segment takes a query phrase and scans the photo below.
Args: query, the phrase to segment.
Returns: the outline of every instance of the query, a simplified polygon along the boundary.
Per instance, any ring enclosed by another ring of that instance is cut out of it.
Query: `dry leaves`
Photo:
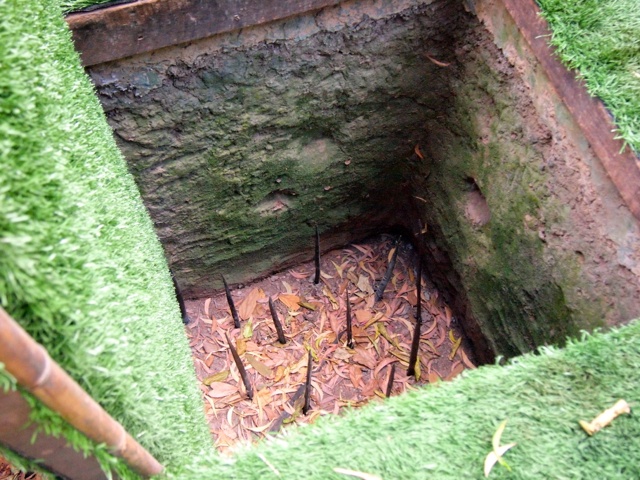
[[[412,269],[416,261],[411,250],[401,246],[395,269],[381,301],[373,302],[374,286],[384,275],[392,242],[387,236],[377,241],[327,253],[322,258],[322,283],[315,286],[311,280],[312,265],[306,265],[271,277],[244,289],[234,290],[242,323],[241,329],[235,329],[226,309],[225,294],[187,303],[188,313],[197,320],[187,327],[197,375],[200,379],[207,417],[219,450],[226,451],[237,442],[254,440],[291,423],[307,423],[322,415],[338,413],[345,406],[359,406],[375,398],[384,397],[391,366],[397,364],[392,393],[399,394],[417,385],[452,379],[466,368],[476,368],[465,349],[461,333],[454,325],[451,310],[439,300],[437,291],[425,288],[423,292],[423,327],[419,351],[420,381],[406,375],[415,313],[415,277]],[[237,368],[226,345],[225,333],[236,346],[254,389],[253,401],[248,400]],[[354,321],[355,349],[346,348],[345,291],[348,281]],[[302,413],[308,349],[313,355],[311,411],[306,417]],[[288,342],[280,345],[266,302],[268,295],[274,299]]]

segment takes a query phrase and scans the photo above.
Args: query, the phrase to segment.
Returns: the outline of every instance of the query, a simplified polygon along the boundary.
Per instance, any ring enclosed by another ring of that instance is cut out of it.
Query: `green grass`
[[[588,421],[623,397],[636,409],[640,404],[640,383],[637,378],[640,365],[640,321],[615,331],[586,337],[579,341],[570,341],[565,349],[547,348],[537,355],[529,354],[516,359],[505,367],[489,366],[468,373],[452,382],[429,387],[348,413],[343,418],[325,417],[314,425],[302,427],[252,448],[243,448],[227,461],[215,456],[195,459],[190,468],[170,471],[170,478],[181,479],[206,477],[249,479],[301,478],[310,479],[348,479],[333,472],[333,468],[338,467],[375,474],[384,479],[482,479],[484,459],[491,449],[492,436],[502,420],[508,420],[501,443],[518,443],[505,456],[512,472],[496,465],[490,475],[491,479],[640,479],[640,417],[636,414],[620,416],[611,425],[592,437],[588,437],[577,423],[582,419]],[[263,459],[277,469],[281,476],[276,475]]]
[[[549,23],[553,34],[551,43],[556,46],[560,57],[566,65],[577,70],[585,82],[588,90],[592,95],[601,98],[614,116],[618,129],[618,135],[637,152],[640,152],[640,6],[637,0],[538,0],[543,16]]]
[[[0,0],[0,304],[109,412],[163,462],[178,463],[209,449],[211,443],[205,422],[190,355],[163,253],[136,187],[117,148],[91,84],[82,69],[55,1],[20,2],[15,0]],[[40,406],[34,414],[55,432],[65,430],[60,421]],[[79,436],[81,448],[89,448]]]

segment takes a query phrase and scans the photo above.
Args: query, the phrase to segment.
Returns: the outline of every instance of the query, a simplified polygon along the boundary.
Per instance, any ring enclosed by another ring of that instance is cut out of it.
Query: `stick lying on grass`
[[[603,428],[607,426],[619,415],[624,413],[631,414],[630,406],[626,401],[621,399],[616,402],[612,407],[604,411],[595,418],[590,423],[582,420],[579,421],[580,426],[584,429],[587,434],[591,436]]]
[[[381,300],[387,285],[391,278],[394,269],[398,254],[400,243],[400,237],[398,237],[394,244],[394,250],[386,271],[384,276],[377,286],[375,293],[375,301],[377,302]]]
[[[283,329],[276,310],[271,297],[269,297],[269,306],[272,318],[277,332],[278,338],[279,343],[286,344],[286,339],[284,335]]]
[[[238,314],[229,288],[224,276],[221,276],[223,281],[226,296],[227,300],[232,316],[234,323],[234,328],[240,328],[241,326]]]
[[[229,338],[225,332],[225,336],[231,352],[244,384],[246,391],[247,396],[251,401],[253,397],[253,390],[246,371],[242,362],[235,348]]]
[[[421,276],[422,266],[420,262],[418,265],[417,280],[417,306],[416,323],[412,343],[409,362],[409,366],[407,370],[407,376],[416,376],[416,364],[418,360],[418,354],[420,338],[420,332],[422,319],[421,318]]]

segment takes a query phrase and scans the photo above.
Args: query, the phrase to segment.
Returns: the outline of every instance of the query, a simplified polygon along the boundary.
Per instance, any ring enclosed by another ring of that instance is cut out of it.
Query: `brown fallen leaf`
[[[299,296],[291,294],[286,294],[280,293],[278,296],[278,300],[280,301],[291,310],[296,311],[300,309],[298,302],[301,300]]]
[[[419,145],[420,144],[416,144],[415,148],[414,149],[414,153],[422,160],[424,160],[424,156],[421,151]]]
[[[365,324],[370,320],[372,316],[371,311],[370,311],[366,309],[355,310],[354,314],[359,324]]]
[[[377,362],[374,356],[367,350],[361,347],[356,347],[356,353],[352,356],[352,360],[357,363],[364,366],[372,371],[375,367]]]
[[[237,386],[231,385],[227,383],[219,382],[213,382],[209,384],[210,389],[207,393],[208,396],[214,398],[224,398],[238,392]]]
[[[274,374],[273,370],[268,367],[254,356],[254,355],[247,353],[245,357],[248,363],[259,373],[266,378],[273,378]]]
[[[259,299],[265,298],[265,294],[261,288],[253,288],[239,306],[238,311],[239,314],[242,319],[246,319],[253,315],[253,312]]]
[[[364,293],[368,295],[372,295],[374,292],[369,279],[368,277],[364,275],[359,275],[357,283],[357,287]]]

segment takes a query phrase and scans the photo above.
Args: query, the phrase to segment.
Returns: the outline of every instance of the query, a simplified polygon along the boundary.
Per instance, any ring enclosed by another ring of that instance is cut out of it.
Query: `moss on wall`
[[[616,324],[640,315],[639,225],[620,206],[592,151],[518,37],[517,28],[507,25],[493,36],[459,2],[407,0],[387,2],[351,1],[305,16],[91,68],[103,106],[138,183],[178,280],[188,296],[203,296],[220,287],[218,274],[223,273],[233,282],[243,282],[311,257],[314,225],[319,224],[324,248],[347,243],[380,229],[402,226],[416,236],[435,282],[448,291],[481,359],[491,359],[491,351],[510,356],[602,324]],[[505,57],[495,41],[515,51],[517,59]]]

